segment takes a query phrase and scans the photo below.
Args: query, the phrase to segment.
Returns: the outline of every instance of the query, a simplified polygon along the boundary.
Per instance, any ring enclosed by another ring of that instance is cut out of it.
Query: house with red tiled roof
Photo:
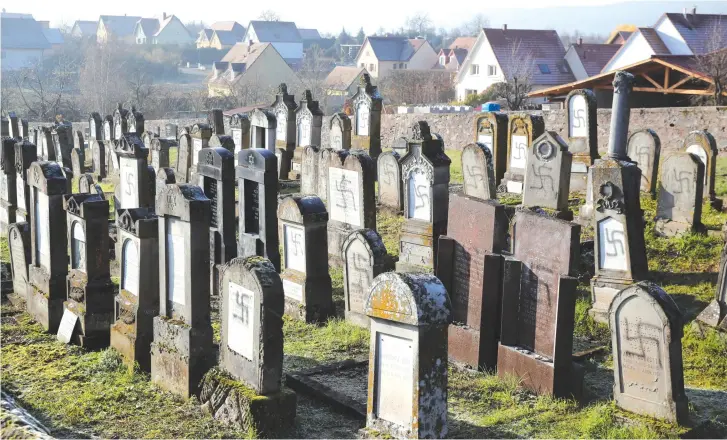
[[[486,28],[481,30],[474,45],[462,64],[456,79],[456,98],[463,101],[468,95],[481,93],[495,83],[512,81],[513,79],[527,75],[534,91],[535,90],[573,81],[574,77],[565,59],[565,49],[557,33],[553,30],[509,29],[505,24],[502,29]]]
[[[437,54],[428,41],[422,38],[411,39],[400,37],[384,37],[372,36],[366,38],[357,55],[355,65],[366,69],[373,78],[381,78],[391,72],[402,70],[429,70],[434,67],[438,59]]]

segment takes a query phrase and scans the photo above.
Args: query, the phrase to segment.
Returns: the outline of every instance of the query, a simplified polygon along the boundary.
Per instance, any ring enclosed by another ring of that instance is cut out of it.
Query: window
[[[407,69],[407,64],[404,64],[404,69]]]
[[[470,89],[466,89],[465,92],[465,97],[467,97],[471,95],[475,95],[477,94],[477,90]]]
[[[396,70],[397,68],[397,63],[394,63],[393,65],[393,69]]]
[[[444,55],[443,55],[439,57],[439,63],[442,67],[443,66],[446,64],[446,60]]]
[[[568,65],[564,62],[560,62],[559,64],[558,62],[558,70],[562,73],[566,73],[564,74],[570,73],[570,70]]]
[[[472,64],[470,68],[470,73],[473,75],[479,75],[479,65],[475,64]]]
[[[375,64],[371,63],[369,65],[369,71],[372,71],[373,73],[374,69],[374,65]]]
[[[539,69],[542,74],[550,74],[551,72],[547,64],[538,64]]]
[[[497,74],[497,66],[495,65],[488,65],[488,76],[496,76]]]
[[[360,63],[360,67],[363,68],[365,68],[365,63],[361,62],[363,63]]]

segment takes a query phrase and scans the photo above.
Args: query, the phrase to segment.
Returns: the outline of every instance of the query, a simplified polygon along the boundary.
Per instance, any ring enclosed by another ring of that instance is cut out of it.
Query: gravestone
[[[377,276],[386,271],[387,250],[379,234],[374,229],[359,229],[349,234],[342,246],[342,259],[344,263],[344,288],[345,314],[346,320],[362,327],[369,328],[369,319],[365,313],[364,307],[372,282]]]
[[[203,149],[209,147],[209,141],[212,135],[212,130],[209,125],[199,123],[193,125],[190,131],[190,135],[192,143],[192,148],[191,152],[192,156],[187,182],[194,184],[198,181],[197,174],[197,168],[199,156],[199,152]]]
[[[142,113],[136,111],[135,106],[132,106],[130,111],[128,111],[126,115],[127,125],[127,129],[129,133],[137,133],[141,137],[142,133],[146,131],[145,129],[144,118]]]
[[[690,153],[674,153],[667,156],[663,161],[660,168],[661,172],[658,188],[655,228],[657,234],[664,236],[674,236],[686,232],[704,232],[705,228],[701,223],[704,166],[697,156]]]
[[[567,144],[572,157],[572,163],[570,175],[570,191],[582,192],[586,190],[588,169],[599,157],[598,148],[597,105],[595,93],[589,89],[574,89],[566,96],[566,112],[568,119],[568,129]]]
[[[305,90],[303,98],[295,111],[296,145],[292,160],[292,169],[289,175],[289,179],[294,180],[301,179],[303,158],[305,146],[321,146],[322,121],[323,113],[319,107],[318,102],[313,100],[310,90]]]
[[[16,222],[17,196],[17,190],[15,160],[15,145],[18,139],[10,137],[2,137],[1,141],[0,150],[1,157],[0,164],[0,233],[3,237],[7,236],[9,225]]]
[[[616,405],[625,410],[674,423],[685,424],[689,416],[688,401],[684,387],[682,354],[683,316],[673,299],[659,286],[651,282],[640,282],[621,291],[614,298],[609,310],[609,322],[611,330],[614,368],[614,379],[613,392]]]
[[[566,220],[573,220],[573,215],[568,206],[569,186],[574,179],[571,178],[573,156],[564,140],[555,131],[545,131],[528,149],[527,168],[525,176],[522,200],[522,206],[546,208],[556,211],[554,216]]]
[[[235,172],[234,157],[232,152],[222,147],[208,147],[199,152],[197,170],[199,185],[210,202],[210,240],[209,244],[211,280],[210,293],[214,295],[218,294],[219,268],[237,256],[236,230],[235,223]],[[231,142],[230,137],[224,136]]]
[[[499,185],[507,169],[507,146],[508,118],[507,114],[492,112],[483,112],[475,117],[474,123],[475,131],[474,142],[484,145],[491,153],[493,160],[494,174],[496,185]]]
[[[12,273],[13,293],[8,294],[8,299],[16,308],[25,309],[27,293],[29,285],[28,268],[31,261],[31,236],[30,225],[26,222],[18,222],[10,225],[8,235],[8,243]]]
[[[638,167],[642,170],[640,188],[642,192],[650,193],[652,197],[656,195],[657,186],[657,182],[659,174],[659,169],[661,146],[659,136],[652,130],[648,129],[644,129],[635,132],[629,137],[628,144],[628,155],[631,160],[636,162]]]
[[[727,331],[727,243],[722,250],[719,268],[719,273],[716,286],[714,299],[708,305],[697,317],[695,322],[705,324],[716,328],[720,328]]]
[[[27,120],[23,120],[19,118],[18,120],[18,124],[19,132],[20,139],[27,140],[29,137],[28,122]]]
[[[208,148],[217,148],[219,147],[227,150],[234,156],[236,147],[232,136],[224,135],[220,135],[214,134],[209,138]]]
[[[103,120],[103,127],[102,140],[109,142],[115,139],[114,134],[114,127],[113,116],[107,115]]]
[[[716,161],[718,152],[716,142],[713,136],[705,129],[700,131],[693,131],[688,134],[683,143],[683,149],[688,153],[696,155],[705,166],[704,189],[704,197],[716,210],[721,211],[723,203],[721,199],[716,198],[715,189]]]
[[[281,267],[280,260],[277,209],[278,182],[277,165],[277,158],[269,150],[259,149],[249,149],[239,152],[236,170],[236,177],[238,181],[239,203],[239,227],[238,255],[243,257],[258,256],[267,258],[279,273]]]
[[[464,186],[463,191],[465,195],[484,200],[497,199],[494,160],[491,149],[484,144],[480,143],[472,143],[465,146],[462,151],[461,160],[461,167],[463,174]]]
[[[80,176],[86,172],[85,167],[85,157],[84,150],[74,148],[71,154],[72,168],[74,176]]]
[[[381,114],[383,106],[383,100],[379,93],[378,88],[372,85],[370,77],[368,73],[362,73],[357,93],[351,99],[351,104],[353,112],[353,135],[351,141],[352,148],[366,150],[371,157],[376,159],[381,152]]]
[[[298,149],[302,150],[301,160],[300,185],[300,193],[306,195],[317,194],[318,190],[319,167],[320,157],[320,149],[316,146],[307,146]]]
[[[329,263],[340,266],[344,265],[343,244],[352,231],[363,228],[376,230],[375,171],[375,161],[363,150],[353,150],[346,158],[343,164],[332,164],[328,171],[328,208],[329,213],[328,232],[328,241]]]
[[[522,194],[525,175],[527,169],[528,147],[533,144],[534,140],[541,136],[544,132],[544,122],[542,116],[533,115],[521,113],[516,113],[509,116],[507,135],[507,164],[506,171],[502,180],[501,187],[503,192],[518,194]]]
[[[149,131],[146,131],[139,135],[141,136],[142,142],[146,148],[150,148],[152,141],[155,137],[153,133]]]
[[[145,147],[137,133],[126,133],[116,143],[116,153],[118,157],[120,166],[120,183],[116,188],[114,197],[115,211],[144,207],[154,208],[153,195],[150,191],[150,187],[155,187],[155,182],[149,178],[147,159],[149,150]]]
[[[55,125],[51,130],[51,136],[54,152],[55,150],[55,160],[65,168],[71,169],[72,165],[71,160],[71,152],[73,149],[73,145],[72,126],[62,124],[60,125]]]
[[[178,125],[176,124],[171,123],[167,123],[164,128],[165,134],[165,138],[171,140],[175,140],[175,142],[178,138]]]
[[[452,319],[450,301],[444,286],[436,277],[426,274],[407,274],[390,272],[379,275],[374,281],[365,304],[365,313],[371,318],[366,429],[397,438],[444,438],[448,435],[447,412],[448,376],[448,351],[447,330]]]
[[[318,166],[317,187],[316,195],[320,197],[324,203],[328,203],[329,182],[328,175],[330,166],[342,166],[349,152],[348,150],[335,150],[331,148],[324,148],[320,150],[319,157],[320,157]]]
[[[107,177],[107,153],[106,155],[107,146],[113,141],[108,141],[92,139],[90,140],[93,157],[93,170],[100,182]]]
[[[332,298],[331,280],[328,269],[328,250],[327,233],[328,213],[322,201],[316,196],[293,195],[285,198],[279,203],[278,216],[282,226],[282,248],[283,252],[282,265],[283,272],[282,279],[285,296],[285,313],[293,317],[308,322],[325,322],[334,312]]]
[[[178,144],[176,140],[160,138],[160,137],[152,138],[150,151],[151,157],[151,166],[157,171],[162,168],[166,168],[170,167],[169,153],[171,147],[178,148]]]
[[[142,371],[151,372],[150,350],[153,339],[153,318],[159,314],[159,264],[158,219],[154,213],[144,208],[121,210],[116,220],[117,230],[116,256],[119,256],[120,272],[119,291],[115,298],[114,322],[111,326],[110,335],[110,343],[122,356],[125,364],[132,368],[137,362]]]
[[[244,114],[235,113],[229,119],[230,132],[234,145],[234,152],[235,157],[238,157],[239,153],[242,149],[246,149],[250,148],[250,132],[251,126],[249,118]]]
[[[260,148],[270,150],[272,151],[275,147],[276,123],[276,119],[272,112],[264,109],[259,109],[255,108],[250,114],[250,140],[249,142],[250,148]]]
[[[91,112],[88,117],[89,131],[89,144],[92,139],[103,140],[103,134],[102,119],[99,113],[95,112]]]
[[[106,172],[108,177],[115,180],[120,178],[120,163],[119,158],[116,151],[118,147],[119,140],[114,140],[107,143],[107,147],[105,152],[106,156]],[[132,136],[136,136],[136,134],[132,134]]]
[[[225,135],[224,122],[224,117],[222,109],[211,109],[208,113],[208,125],[210,126],[212,135]]]
[[[407,154],[409,150],[409,145],[407,137],[398,137],[393,143],[392,150],[397,153],[402,157]]]
[[[291,169],[291,162],[296,145],[296,132],[295,113],[297,106],[294,95],[287,93],[287,84],[281,83],[279,86],[275,101],[271,106],[276,122],[275,148],[279,153],[278,161],[279,179],[287,179]]]
[[[399,260],[396,265],[396,270],[400,272],[431,272],[435,269],[439,236],[447,232],[447,208],[449,200],[450,160],[443,151],[441,141],[432,138],[428,125],[424,120],[413,124],[411,137],[408,141],[409,145],[408,152],[400,161],[402,169],[402,185],[404,189],[404,224],[401,232],[399,246]]]
[[[82,174],[79,178],[79,193],[85,194],[89,194],[95,192],[95,183],[92,174]]]
[[[113,118],[113,140],[119,140],[122,136],[124,134],[129,132],[127,119],[128,115],[128,110],[122,108],[121,103],[118,103],[116,108],[112,116]]]
[[[192,139],[190,135],[186,134],[182,134],[179,139],[179,143],[176,170],[176,180],[180,183],[192,182],[189,180],[192,164],[192,157],[193,153],[192,148]]]
[[[197,393],[200,380],[214,362],[213,345],[213,333],[210,317],[210,297],[209,246],[210,202],[198,186],[186,184],[168,185],[157,197],[156,210],[158,217],[159,269],[159,316],[154,317],[153,324],[154,337],[151,347],[151,380],[161,388],[186,398]]]
[[[574,397],[578,400],[582,391],[583,369],[572,361],[575,306],[577,294],[577,279],[573,277],[577,270],[579,253],[580,225],[526,211],[520,211],[515,214],[512,242],[512,258],[505,259],[504,270],[500,342],[498,349],[497,370],[499,376],[513,375],[520,379],[520,385],[539,394],[552,395],[559,398]]]
[[[626,72],[617,72],[613,84],[615,89],[610,131],[608,156],[596,161],[592,169],[592,187],[595,210],[592,224],[594,228],[595,274],[591,281],[592,307],[589,313],[598,321],[604,323],[608,321],[608,308],[614,296],[620,291],[637,281],[645,279],[648,274],[648,265],[645,247],[643,213],[640,204],[640,192],[641,172],[634,162],[630,161],[627,154],[627,139],[630,111],[628,100],[633,86],[634,76]]]
[[[109,226],[108,222],[109,202],[97,194],[69,194],[64,197],[64,208],[67,214],[67,231],[70,248],[70,271],[67,276],[67,299],[64,304],[65,312],[73,313],[80,323],[80,330],[71,341],[87,348],[100,348],[109,346],[109,328],[114,319],[114,287],[110,278],[109,253]]]
[[[329,124],[329,148],[336,150],[351,150],[351,119],[344,113],[339,113],[334,114],[330,119]]]
[[[21,139],[19,132],[19,119],[14,112],[10,112],[8,116],[8,137],[15,139]]]
[[[38,160],[36,145],[25,140],[16,143],[14,148],[15,168],[16,198],[17,202],[16,207],[16,221],[23,221],[27,222],[29,218],[30,206],[30,201],[27,171],[30,167],[32,163]]]
[[[83,133],[79,130],[76,130],[73,135],[73,139],[74,143],[73,145],[73,149],[77,149],[81,150],[85,152],[85,142],[83,137]]]
[[[169,184],[177,184],[175,172],[172,168],[161,168],[157,171],[156,178],[156,194],[158,194]]]
[[[56,158],[56,151],[54,147],[52,134],[51,132],[51,128],[42,126],[43,127],[39,127],[38,138],[38,156],[39,160],[50,161],[55,162],[62,161],[60,157]]]
[[[67,243],[65,212],[63,206],[63,197],[67,190],[66,179],[59,164],[47,161],[38,161],[32,163],[27,172],[30,200],[31,252],[32,259],[29,269],[29,284],[26,301],[28,313],[49,333],[56,333],[64,310],[63,303],[66,299],[66,276],[68,272]]]
[[[401,174],[400,154],[394,151],[388,151],[380,154],[377,160],[378,192],[378,204],[397,213],[403,212],[403,188]]]

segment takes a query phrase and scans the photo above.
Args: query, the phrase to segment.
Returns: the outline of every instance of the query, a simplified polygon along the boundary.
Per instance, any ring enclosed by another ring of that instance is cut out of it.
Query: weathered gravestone
[[[687,398],[684,387],[682,355],[683,318],[679,309],[670,296],[659,286],[651,282],[641,282],[623,290],[616,295],[609,310],[609,322],[611,330],[614,368],[614,379],[613,394],[617,406],[628,411],[681,424],[687,422],[689,414]]]
[[[224,122],[224,117],[222,109],[211,109],[208,113],[208,125],[210,126],[212,135],[225,135]]]
[[[449,200],[450,160],[443,151],[441,141],[433,139],[426,122],[418,121],[412,128],[412,134],[409,140],[409,152],[400,161],[402,168],[402,182],[404,190],[404,213],[405,221],[400,235],[399,252],[400,257],[395,270],[402,272],[431,272],[435,269],[439,236],[447,232],[447,208]]]
[[[220,332],[220,367],[239,383],[221,378],[215,370],[207,374],[203,380],[200,397],[204,409],[208,411],[216,418],[242,428],[252,427],[258,435],[271,435],[283,433],[294,425],[297,399],[295,392],[282,388],[281,383],[283,364],[283,323],[284,295],[280,277],[273,266],[268,260],[258,257],[234,258],[223,269],[223,277],[221,281]],[[226,395],[226,399],[220,399],[219,394]]]
[[[492,112],[480,113],[475,117],[474,124],[475,129],[474,142],[484,145],[490,152],[493,160],[494,176],[496,184],[498,186],[507,169],[507,137],[508,118],[507,114]]]
[[[330,118],[329,127],[329,148],[336,150],[351,150],[351,119],[344,113],[336,113]]]
[[[523,386],[539,394],[580,398],[582,389],[583,369],[572,362],[572,355],[577,279],[573,277],[577,270],[579,251],[580,225],[526,211],[518,211],[515,216],[513,231],[513,257],[505,259],[504,271],[500,341],[498,349],[497,370],[499,376],[513,375],[519,378]]]
[[[250,114],[250,139],[249,143],[251,148],[260,148],[269,150],[273,150],[275,147],[276,120],[272,112],[262,109],[254,109]]]
[[[128,115],[128,110],[122,108],[121,103],[118,103],[116,108],[112,116],[113,118],[113,140],[117,140],[121,138],[122,135],[129,132],[127,119]]]
[[[705,199],[718,211],[722,209],[723,201],[717,198],[715,192],[716,162],[718,152],[716,142],[713,136],[705,129],[700,131],[693,131],[688,134],[683,143],[684,152],[695,154],[705,166],[704,184],[703,189]]]
[[[120,179],[120,163],[117,151],[119,140],[116,139],[107,143],[105,152],[106,156],[106,172],[108,177],[114,180]],[[131,134],[131,136],[136,136],[136,134]]]
[[[71,169],[72,165],[71,158],[71,153],[73,149],[73,145],[72,126],[63,124],[53,126],[51,132],[51,136],[53,147],[55,154],[55,161],[61,164],[65,168]]]
[[[93,156],[93,170],[100,182],[107,177],[107,146],[113,148],[112,140],[110,141],[91,139],[91,149]]]
[[[406,274],[389,272],[380,275],[374,280],[365,305],[365,312],[371,319],[371,330],[366,429],[398,438],[444,438],[448,435],[447,412],[448,376],[447,329],[451,322],[450,301],[444,286],[435,276],[426,274]]]
[[[364,72],[361,76],[357,93],[351,99],[353,114],[354,125],[353,134],[351,141],[352,148],[366,150],[371,157],[376,159],[381,152],[381,115],[383,99],[380,95],[377,87],[372,85],[369,74]]]
[[[172,168],[161,168],[157,171],[156,178],[156,194],[158,194],[169,184],[177,184],[175,172]]]
[[[510,193],[521,194],[523,190],[523,184],[527,168],[528,150],[528,146],[532,145],[534,141],[544,133],[544,122],[541,116],[520,113],[511,115],[508,122],[507,155],[507,165],[501,186],[503,191]]]
[[[146,131],[140,134],[139,134],[141,138],[142,142],[146,148],[150,149],[153,140],[155,137],[153,133],[149,131]]]
[[[658,234],[665,236],[674,236],[688,231],[697,232],[704,232],[705,228],[701,223],[701,217],[703,193],[703,182],[704,166],[697,156],[690,153],[674,153],[667,156],[661,164],[660,169],[661,173],[659,181],[657,197],[657,206],[655,222],[655,229]]]
[[[60,156],[57,160],[56,157],[56,153],[55,149],[53,145],[53,140],[50,127],[39,127],[38,138],[38,156],[39,160],[49,161],[56,162],[60,160]]]
[[[157,171],[162,168],[170,167],[170,162],[169,158],[170,148],[178,148],[178,144],[176,140],[160,138],[160,136],[152,139],[150,148],[151,160],[151,166]]]
[[[136,362],[142,370],[150,373],[151,367],[150,349],[153,338],[153,318],[159,314],[159,263],[158,218],[150,210],[143,208],[120,211],[117,220],[117,252],[121,268],[119,292],[115,297],[114,322],[111,326],[110,335],[111,346],[122,354],[125,364],[132,368]]]
[[[102,140],[103,138],[103,134],[102,119],[99,113],[95,112],[91,112],[88,117],[89,131],[89,145],[91,140],[91,139]]]
[[[185,183],[189,181],[190,173],[192,165],[192,157],[193,153],[192,148],[192,138],[187,134],[180,134],[179,143],[176,168],[176,178],[179,183]]]
[[[232,136],[225,135],[221,135],[213,134],[210,138],[208,144],[208,148],[221,148],[225,149],[231,153],[234,157],[236,147]]]
[[[142,113],[136,111],[135,106],[132,106],[130,111],[128,111],[126,115],[127,129],[129,133],[137,133],[141,137],[142,133],[146,132],[144,123],[145,121]]]
[[[319,167],[320,159],[320,149],[316,146],[306,146],[296,150],[296,155],[298,150],[302,150],[301,160],[300,183],[300,190],[301,194],[310,195],[317,194],[318,190]]]
[[[572,160],[570,176],[570,191],[583,192],[587,187],[587,176],[588,168],[599,158],[597,136],[597,105],[595,93],[589,89],[574,89],[566,96],[566,103],[568,122],[568,148],[572,156]]]
[[[214,295],[218,294],[219,266],[225,264],[237,256],[237,245],[235,237],[236,230],[235,223],[235,170],[233,153],[222,147],[209,147],[200,151],[197,168],[197,172],[199,179],[199,185],[210,202],[210,240],[209,245],[211,280],[210,293]]]
[[[250,133],[251,125],[248,116],[244,114],[239,114],[235,113],[229,119],[230,132],[234,145],[234,154],[236,158],[241,150],[250,148]]]
[[[152,176],[150,180],[147,162],[148,151],[137,134],[133,133],[126,133],[116,143],[116,154],[119,160],[120,168],[120,182],[115,191],[115,210],[149,207],[153,208],[155,202],[150,187],[156,187]]]
[[[368,328],[369,320],[365,313],[364,307],[372,282],[377,276],[386,271],[387,257],[387,251],[379,234],[374,229],[359,229],[348,236],[342,246],[342,259],[344,263],[344,286],[345,316],[347,320],[357,325]]]
[[[452,303],[452,323],[449,330],[449,354],[451,358],[475,368],[486,368],[492,370],[496,368],[498,347],[502,290],[502,252],[507,250],[507,237],[509,222],[504,207],[495,200],[457,195],[452,195],[449,204],[447,235],[439,237],[437,275],[449,292]],[[492,160],[487,156],[488,164],[492,169]]]
[[[528,149],[527,167],[525,176],[522,200],[522,206],[547,208],[555,211],[554,216],[565,220],[573,220],[573,215],[568,206],[569,186],[573,180],[570,176],[572,169],[571,165],[573,157],[568,150],[568,146],[562,138],[554,131],[549,131],[537,138]]]
[[[397,153],[402,157],[408,153],[409,149],[409,143],[407,137],[399,137],[395,139],[392,145],[392,150]]]
[[[314,146],[319,147],[321,144],[322,121],[323,113],[319,107],[318,102],[313,100],[310,90],[306,90],[300,104],[295,112],[296,142],[296,147],[294,151],[292,162],[292,169],[289,175],[289,179],[300,179],[302,173],[304,150],[306,146]]]
[[[275,101],[271,106],[276,122],[275,148],[279,153],[278,161],[279,179],[287,179],[291,168],[291,162],[296,145],[296,132],[295,113],[297,106],[294,95],[288,94],[286,84],[280,83],[278,91]]]
[[[29,270],[29,287],[27,293],[27,311],[48,333],[56,333],[64,310],[63,303],[66,299],[66,276],[68,272],[66,223],[63,205],[63,196],[67,191],[66,180],[59,163],[44,161],[32,162],[27,172],[30,198],[31,250],[32,260]]]
[[[319,158],[317,182],[317,189],[316,194],[321,198],[323,202],[327,204],[329,194],[329,168],[334,166],[338,167],[342,167],[345,160],[349,153],[349,150],[335,150],[331,148],[322,148],[319,153]],[[302,179],[306,179],[304,175]]]
[[[239,228],[238,255],[243,257],[254,256],[259,256],[267,258],[279,272],[281,267],[279,245],[277,208],[278,204],[277,199],[278,189],[277,158],[269,150],[257,149],[248,149],[240,152],[236,169],[236,176],[238,183],[239,201]]]
[[[401,172],[400,155],[394,151],[388,151],[380,154],[377,160],[378,192],[378,204],[397,213],[402,212],[404,202]]]
[[[198,186],[186,184],[169,185],[157,196],[156,211],[158,216],[159,270],[159,316],[153,317],[154,337],[151,347],[151,381],[163,389],[186,398],[197,393],[198,385],[203,376],[214,362],[213,345],[213,333],[210,317],[210,295],[209,246],[210,202]]]
[[[107,115],[103,120],[103,133],[102,140],[109,142],[115,139],[114,136],[114,129],[113,116]]]
[[[18,308],[25,308],[28,286],[28,269],[31,259],[31,236],[30,225],[26,222],[19,222],[10,225],[8,235],[8,245],[10,252],[10,260],[12,272],[13,293],[8,294],[8,298],[11,303]]]
[[[482,200],[496,199],[496,180],[495,175],[494,160],[491,149],[484,144],[480,143],[472,143],[465,146],[462,151],[461,157],[461,161],[464,183],[464,194]]]
[[[28,185],[28,180],[27,171],[33,162],[38,161],[36,145],[24,140],[15,144],[15,169],[16,175],[15,179],[16,187],[16,221],[28,221],[30,209],[30,199]]]
[[[329,209],[328,240],[329,263],[340,266],[344,264],[342,252],[342,247],[346,239],[351,232],[357,229],[364,228],[376,230],[375,179],[375,162],[364,150],[353,150],[346,158],[342,165],[334,164],[328,169],[328,205]]]
[[[82,150],[85,154],[85,143],[84,139],[83,134],[80,130],[76,130],[73,134],[73,149],[75,149]]]
[[[634,77],[626,72],[617,72],[614,81],[614,97],[609,142],[609,153],[605,158],[597,160],[592,169],[592,188],[595,205],[594,219],[592,223],[595,231],[595,276],[591,279],[592,302],[590,313],[596,320],[605,323],[608,319],[608,308],[615,294],[637,281],[645,279],[648,273],[644,234],[643,214],[640,205],[640,190],[641,172],[634,162],[630,161],[627,154],[627,138],[630,113],[628,98],[633,86]]]
[[[7,137],[15,139],[21,139],[19,132],[19,119],[14,112],[10,112],[8,116],[8,133]]]
[[[0,234],[5,237],[7,234],[9,225],[16,222],[17,196],[17,187],[16,180],[17,176],[15,166],[15,146],[17,139],[10,137],[2,137],[1,141],[0,162]]]
[[[628,155],[631,160],[636,162],[641,171],[641,178],[640,191],[650,193],[652,197],[656,195],[657,183],[659,172],[660,155],[661,145],[659,137],[653,130],[648,129],[645,129],[634,132],[629,138],[628,143]]]
[[[164,128],[165,138],[171,140],[177,140],[178,138],[178,125],[176,124],[171,123],[167,123]]]
[[[74,148],[71,154],[72,170],[74,176],[80,176],[85,173],[85,157],[84,150]]]
[[[114,317],[114,287],[110,278],[109,255],[109,226],[108,222],[109,202],[96,194],[72,194],[64,196],[64,208],[67,214],[67,230],[70,246],[70,271],[66,278],[67,282],[67,300],[64,304],[65,312],[73,313],[80,323],[80,330],[71,341],[87,348],[101,348],[109,345],[109,329]]]
[[[696,318],[696,323],[703,323],[713,327],[717,327],[727,331],[727,242],[724,246],[721,254],[718,279],[715,291],[715,297],[703,311]]]
[[[283,272],[282,277],[285,296],[285,313],[295,318],[311,322],[325,322],[330,315],[334,313],[332,298],[331,280],[328,269],[328,249],[327,234],[328,212],[319,197],[294,195],[284,198],[278,208],[278,217],[282,225]]]
[[[95,192],[95,183],[92,174],[83,174],[78,178],[79,184],[79,193],[85,194],[89,194]]]
[[[189,171],[188,183],[196,184],[198,180],[197,175],[197,168],[199,156],[199,152],[203,149],[209,147],[209,141],[212,135],[212,128],[207,124],[198,123],[193,125],[190,131],[190,133],[192,144],[192,152],[191,165]]]

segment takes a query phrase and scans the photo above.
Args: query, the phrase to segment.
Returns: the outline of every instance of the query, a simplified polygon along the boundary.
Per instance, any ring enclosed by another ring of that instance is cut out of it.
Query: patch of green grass
[[[285,345],[286,365],[288,369],[293,366],[297,368],[301,362],[305,365],[310,365],[311,361],[318,363],[331,362],[360,357],[364,357],[368,354],[369,340],[369,331],[340,319],[331,319],[322,325],[308,324],[302,321],[292,319],[286,315],[283,326]],[[292,358],[306,358],[301,360],[297,360]]]
[[[575,335],[582,338],[590,340],[597,341],[602,345],[610,346],[611,341],[611,337],[608,325],[598,323],[587,313],[591,307],[591,301],[589,296],[587,297],[582,296],[577,299],[576,304],[575,318],[574,323]]]
[[[450,184],[463,184],[463,177],[461,157],[462,151],[460,150],[445,150],[446,155],[450,158],[451,162],[450,169]]]
[[[0,261],[7,263],[11,262],[10,261],[10,252],[8,238],[5,236],[1,237],[0,238]]]
[[[716,164],[716,169],[715,192],[718,197],[727,196],[727,157],[721,156],[717,157]]]
[[[176,169],[177,160],[178,156],[178,152],[179,148],[178,147],[174,147],[169,149],[169,166]]]
[[[393,257],[398,257],[399,253],[399,242],[401,230],[404,223],[404,216],[396,215],[384,210],[377,211],[377,230],[381,237],[389,255]]]
[[[717,330],[710,328],[705,328],[704,335],[700,335],[698,330],[694,329],[691,325],[686,325],[684,331],[684,336],[682,340],[684,372],[685,380],[689,385],[704,388],[727,390],[727,336],[719,334]]]

